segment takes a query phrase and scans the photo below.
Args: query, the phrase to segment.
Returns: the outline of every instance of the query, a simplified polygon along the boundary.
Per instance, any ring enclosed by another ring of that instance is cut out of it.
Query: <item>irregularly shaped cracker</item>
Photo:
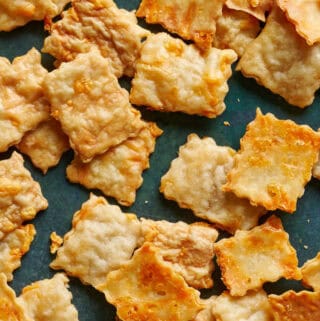
[[[161,182],[160,190],[166,198],[177,201],[180,207],[191,209],[195,215],[208,220],[223,229],[233,233],[238,229],[249,229],[256,225],[260,216],[266,212],[263,208],[251,206],[248,200],[238,198],[232,193],[225,192],[221,191],[221,187],[226,181],[226,174],[233,167],[235,151],[228,147],[217,146],[214,140],[208,137],[201,139],[195,134],[189,135],[186,144],[180,147],[179,152],[179,157],[172,161],[169,171],[162,177]]]
[[[47,71],[41,65],[41,57],[39,52],[34,47],[26,54],[20,57],[15,58],[11,64],[7,58],[0,57],[0,130],[1,134],[0,141],[0,152],[6,151],[11,146],[19,142],[26,132],[35,128],[42,121],[46,120],[49,116],[49,105],[44,97],[42,85],[44,77],[47,75]]]
[[[145,242],[145,245],[136,251],[132,259],[118,270],[110,272],[107,277],[105,284],[100,285],[99,290],[103,291],[109,303],[114,304],[117,309],[117,315],[122,321],[137,320],[141,321],[162,320],[188,321],[193,319],[197,313],[202,307],[200,303],[199,292],[191,287],[188,287],[183,278],[173,270],[171,266],[166,263],[162,260],[160,255],[153,246]]]
[[[137,71],[133,80],[130,96],[130,101],[134,104],[139,105],[143,105],[155,110],[166,111],[179,111],[191,114],[196,114],[212,118],[221,114],[225,110],[224,98],[228,91],[227,79],[231,76],[231,65],[236,59],[236,53],[232,50],[222,50],[214,48],[210,49],[206,56],[201,55],[201,54],[194,45],[186,45],[181,39],[176,39],[165,33],[158,34],[149,36],[143,45],[140,58],[138,59],[136,67]]]
[[[305,286],[310,287],[316,292],[320,292],[320,253],[319,251],[315,257],[305,262],[301,269],[302,277],[302,281]]]
[[[35,181],[33,179],[29,171],[24,166],[24,162],[22,156],[16,152],[13,152],[10,158],[5,160],[0,161],[0,240],[4,238],[5,234],[10,232],[21,225],[26,220],[30,220],[34,218],[38,211],[46,209],[48,205],[47,200],[42,196],[40,185]]]
[[[22,256],[28,252],[32,241],[33,241],[36,231],[34,225],[29,224],[27,225],[18,227],[14,230],[6,235],[0,242],[0,273],[4,273],[8,281],[13,281],[13,271],[21,266],[21,260]]]
[[[130,137],[136,136],[145,124],[140,118],[140,112],[133,108],[129,103],[127,90],[121,88],[116,78],[111,71],[109,67],[108,59],[102,57],[97,50],[78,55],[73,61],[66,63],[62,63],[59,68],[48,75],[45,80],[45,92],[51,102],[53,116],[60,121],[64,132],[69,136],[71,146],[79,155],[82,161],[89,162],[96,154],[101,154]]]
[[[274,321],[313,321],[320,320],[320,292],[314,292],[302,291],[297,293],[292,290],[290,290],[280,295],[269,295],[269,301],[271,305],[274,317]]]
[[[128,76],[133,76],[135,68],[135,62],[140,52],[142,39],[151,33],[147,30],[142,28],[137,24],[137,20],[133,12],[129,12],[123,9],[118,9],[115,3],[111,0],[72,0],[72,7],[63,13],[63,19],[48,26],[51,35],[45,39],[43,51],[52,55],[60,61],[69,61],[73,59],[80,53],[89,52],[92,47],[97,48],[103,56],[110,58],[110,67],[113,73],[118,77],[124,74]]]
[[[59,248],[60,248],[63,243],[63,239],[64,238],[60,237],[55,231],[50,234],[50,242],[51,240],[50,248],[50,252],[51,254],[55,254]]]
[[[158,23],[171,32],[176,33],[186,40],[193,40],[199,48],[206,50],[210,49],[215,33],[216,26],[215,21],[222,15],[223,0],[212,0],[214,1],[198,0],[193,1],[189,0],[180,1],[178,0],[162,0],[158,1],[148,0],[142,0],[136,14],[139,17],[146,17],[146,21],[149,23]]]
[[[91,194],[90,199],[82,205],[81,210],[75,213],[72,223],[72,229],[64,237],[64,241],[63,246],[58,249],[57,256],[50,265],[54,269],[64,269],[69,275],[80,278],[83,283],[90,284],[95,287],[104,282],[107,275],[110,271],[117,269],[131,258],[134,250],[140,241],[140,223],[135,215],[122,213],[120,207],[113,205],[109,205],[107,201],[102,197],[98,197]]]
[[[95,157],[91,162],[84,164],[77,156],[67,168],[67,177],[72,182],[81,184],[88,188],[96,188],[101,190],[105,195],[115,197],[120,204],[128,206],[132,205],[135,201],[136,191],[141,185],[143,181],[142,174],[143,170],[149,167],[149,155],[154,151],[156,138],[163,132],[153,123],[148,123],[146,128],[142,129],[136,137],[130,138],[119,145],[110,149],[105,153]]]
[[[218,236],[218,232],[208,224],[202,223],[187,224],[181,221],[176,223],[172,223],[165,221],[155,221],[142,219],[142,232],[145,242],[149,242],[158,249],[160,254],[164,261],[169,263],[177,273],[183,276],[187,283],[191,286],[198,289],[205,288],[209,288],[213,286],[212,273],[214,269],[213,259],[214,255],[214,243]]]
[[[299,125],[290,120],[278,120],[274,115],[269,113],[264,116],[258,108],[256,118],[247,126],[247,130],[244,136],[241,140],[241,148],[235,158],[235,165],[228,174],[228,181],[223,187],[224,191],[234,192],[239,197],[243,197],[248,198],[253,205],[261,205],[270,210],[280,209],[290,213],[294,212],[296,208],[297,199],[303,195],[305,185],[311,178],[311,174],[312,168],[317,159],[320,146],[320,135],[312,130],[309,126],[303,125]]]
[[[244,76],[253,78],[258,82],[273,92],[280,95],[292,105],[303,108],[311,104],[314,99],[314,93],[320,86],[320,59],[318,58],[320,54],[320,45],[309,46],[296,32],[292,24],[288,22],[284,14],[281,10],[275,7],[269,16],[266,25],[258,37],[250,43],[238,64],[237,70],[241,70]]]
[[[289,242],[289,236],[284,230],[280,219],[273,215],[263,224],[254,228],[249,231],[237,231],[234,237],[221,240],[215,244],[215,249],[217,260],[222,272],[222,279],[229,290],[232,296],[244,296],[248,290],[259,290],[265,282],[273,282],[283,277],[287,279],[301,279],[301,273],[297,266],[298,262],[296,252]]]

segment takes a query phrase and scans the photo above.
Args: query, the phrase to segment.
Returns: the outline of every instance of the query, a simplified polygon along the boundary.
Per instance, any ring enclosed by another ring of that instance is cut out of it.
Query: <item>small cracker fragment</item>
[[[83,204],[80,210],[75,213],[72,223],[72,228],[64,237],[64,242],[57,252],[57,257],[51,262],[50,267],[54,269],[63,269],[71,276],[78,277],[85,284],[90,284],[95,287],[104,282],[107,275],[110,271],[117,269],[131,258],[133,252],[140,242],[141,232],[140,222],[134,214],[124,214],[118,206],[111,205],[102,197],[98,197],[92,194],[89,200]]]
[[[125,75],[132,77],[135,70],[135,62],[140,52],[142,39],[148,36],[151,33],[138,25],[134,12],[129,12],[123,9],[119,9],[112,0],[72,0],[72,7],[62,14],[63,18],[55,23],[50,23],[47,27],[51,35],[45,39],[43,51],[52,55],[59,61],[69,61],[74,59],[78,54],[88,52],[93,48],[98,49],[103,57],[110,58],[110,70],[118,77]]]
[[[316,163],[314,165],[312,171],[312,176],[315,178],[320,180],[320,153],[319,151],[318,159]],[[320,128],[316,131],[320,132]]]
[[[149,23],[158,23],[171,32],[177,34],[186,40],[193,40],[199,48],[205,51],[210,49],[215,33],[216,28],[215,21],[222,15],[223,0],[215,0],[211,1],[201,0],[186,0],[182,1],[178,0],[162,0],[158,1],[148,0],[142,0],[136,14],[139,17],[146,17],[146,21]]]
[[[205,223],[199,223],[187,224],[181,221],[176,223],[164,221],[157,221],[142,219],[142,233],[145,242],[149,242],[158,249],[160,254],[164,261],[170,264],[176,272],[183,276],[188,285],[198,289],[207,288],[211,288],[213,285],[212,273],[214,269],[213,259],[214,255],[214,243],[218,236],[217,230]]]
[[[188,286],[182,277],[173,270],[172,267],[163,261],[158,251],[151,244],[145,243],[140,249],[136,251],[132,259],[118,270],[109,273],[105,283],[100,285],[99,290],[104,293],[108,302],[115,305],[118,317],[123,321],[131,321],[135,320],[144,321],[169,320],[182,321],[188,321],[193,319],[202,307],[198,291]]]
[[[232,296],[243,296],[250,290],[259,290],[265,282],[274,282],[283,277],[287,279],[301,279],[301,273],[297,266],[298,262],[296,252],[289,242],[289,236],[284,230],[280,219],[273,215],[263,224],[254,228],[249,231],[237,231],[233,237],[221,240],[215,244],[215,249],[218,265],[220,266],[222,274],[222,280],[229,290]]]
[[[59,248],[60,248],[63,243],[63,239],[64,238],[60,237],[55,231],[50,234],[51,245],[50,243],[50,252],[51,254],[55,254]]]
[[[310,287],[316,292],[320,292],[320,253],[319,251],[315,257],[305,262],[301,269],[302,277],[302,281],[305,286]]]
[[[179,206],[183,208],[188,208],[192,210],[196,216],[206,219],[223,229],[233,233],[238,229],[243,229],[247,230],[258,224],[258,218],[266,212],[262,207],[251,206],[248,200],[238,198],[232,193],[225,192],[221,191],[221,187],[226,181],[226,175],[233,166],[235,151],[231,148],[217,145],[213,139],[209,137],[201,138],[195,134],[190,134],[185,145],[181,146],[179,150],[179,157],[172,161],[169,171],[161,178],[161,183],[160,190],[166,198],[178,202]]]
[[[320,59],[318,58],[320,54],[320,44],[309,46],[304,39],[299,36],[291,23],[286,18],[283,12],[275,6],[268,18],[265,26],[257,38],[249,44],[245,52],[238,63],[237,68],[246,77],[254,78],[257,82],[270,90],[274,93],[280,95],[290,104],[297,107],[304,108],[312,104],[314,97],[315,91],[320,88]]]
[[[299,125],[290,120],[280,120],[270,113],[263,115],[258,108],[256,117],[248,126],[245,134],[240,143],[241,147],[239,152],[235,157],[235,164],[227,176],[227,182],[223,187],[223,191],[233,192],[239,197],[243,197],[248,198],[253,205],[260,205],[269,210],[279,209],[291,213],[295,211],[298,198],[302,196],[304,192],[304,187],[311,178],[311,174],[314,163],[317,161],[320,145],[320,135],[312,130],[308,125]]]
[[[19,142],[26,132],[37,127],[39,123],[49,118],[49,104],[44,97],[42,84],[44,79],[48,72],[41,65],[41,56],[37,49],[33,48],[24,55],[14,59],[12,63],[6,58],[0,56],[0,130],[1,134],[0,143],[0,152],[4,152],[11,146]]]
[[[62,272],[54,275],[51,279],[46,279],[35,282],[23,288],[22,293],[17,300],[24,308],[27,314],[32,320],[37,321],[78,321],[78,313],[75,307],[71,302],[72,298],[72,294],[68,289],[68,278]]]
[[[52,115],[61,122],[62,129],[69,137],[71,147],[75,150],[83,162],[89,162],[94,156],[104,153],[110,148],[120,143],[130,137],[135,137],[146,124],[140,118],[140,112],[132,107],[129,101],[127,91],[120,86],[116,78],[110,69],[108,59],[101,56],[98,51],[95,50],[88,53],[78,55],[73,61],[66,63],[62,63],[58,69],[48,74],[44,82],[45,92],[52,106]]]
[[[320,292],[316,292],[302,291],[297,293],[292,290],[290,290],[280,295],[269,295],[269,302],[270,302],[274,317],[274,321],[315,321],[320,320]]]
[[[16,152],[13,152],[10,158],[5,160],[0,161],[0,240],[4,238],[5,235],[20,226],[24,221],[33,219],[39,211],[46,209],[48,205],[47,200],[43,197],[39,183],[34,181],[29,171],[24,166],[24,162],[22,156]]]
[[[149,36],[142,46],[141,55],[136,64],[136,73],[132,83],[130,98],[131,103],[138,105],[142,105],[154,110],[175,112],[179,111],[189,114],[195,114],[213,118],[221,114],[225,109],[224,99],[228,91],[227,81],[232,72],[231,65],[237,58],[236,53],[230,49],[222,50],[215,48],[211,48],[206,55],[202,55],[194,45],[187,45],[182,40],[174,38],[167,34],[163,33],[153,35]]]
[[[163,133],[154,123],[149,122],[140,132],[136,137],[129,138],[116,147],[110,149],[102,155],[96,156],[90,163],[82,163],[77,156],[67,168],[67,176],[70,181],[74,183],[79,183],[89,189],[96,188],[102,191],[105,195],[115,197],[121,205],[129,206],[134,203],[136,195],[136,191],[141,185],[143,181],[142,172],[149,167],[149,155],[154,151],[156,138]]]
[[[45,175],[48,169],[57,165],[63,153],[70,148],[68,137],[64,133],[59,122],[53,118],[51,118],[46,121],[41,123],[37,128],[30,132],[26,133],[20,142],[16,147],[20,152],[29,156],[34,166],[41,169]]]

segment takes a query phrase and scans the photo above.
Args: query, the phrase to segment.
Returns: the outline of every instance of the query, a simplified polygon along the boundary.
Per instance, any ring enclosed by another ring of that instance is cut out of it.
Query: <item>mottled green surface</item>
[[[158,139],[155,152],[151,158],[150,169],[144,173],[144,183],[137,193],[137,200],[132,208],[124,208],[124,212],[133,212],[140,216],[173,221],[181,220],[192,222],[195,218],[190,211],[179,209],[174,202],[166,201],[158,191],[161,176],[166,172],[172,159],[176,157],[179,146],[185,142],[188,134],[195,132],[202,136],[211,136],[221,145],[228,145],[237,149],[239,145],[239,140],[245,131],[246,124],[255,117],[255,110],[258,105],[264,113],[271,112],[281,119],[291,119],[302,124],[308,124],[316,130],[320,125],[319,113],[320,103],[319,95],[313,105],[303,110],[288,105],[279,97],[272,94],[267,90],[259,86],[252,80],[246,79],[236,71],[229,82],[230,91],[226,99],[227,109],[222,116],[212,120],[201,117],[153,112],[146,112],[141,108],[145,119],[156,121],[159,127],[164,130],[164,134]],[[89,191],[78,186],[68,183],[65,177],[65,168],[72,158],[72,152],[65,154],[59,166],[49,171],[46,176],[32,166],[26,157],[26,163],[34,178],[40,182],[45,196],[49,202],[49,208],[38,215],[34,221],[37,231],[37,235],[29,253],[23,258],[22,267],[16,271],[14,280],[11,284],[19,294],[23,287],[31,282],[52,276],[53,272],[48,266],[52,258],[49,253],[49,235],[53,230],[62,235],[70,229],[73,213],[80,208],[81,204],[88,199]],[[297,250],[301,266],[305,260],[314,256],[320,249],[320,182],[313,180],[308,184],[304,197],[299,200],[297,213],[291,215],[278,212],[284,224],[285,228],[290,234],[290,239],[293,245]],[[109,321],[114,320],[114,309],[105,302],[103,295],[88,286],[83,286],[79,281],[72,279],[70,283],[74,298],[74,302],[78,309],[81,321]],[[0,55],[12,58],[23,54],[33,46],[41,49],[45,35],[42,22],[35,22],[9,33],[0,33]],[[279,293],[291,287],[299,289],[301,285],[297,282],[280,281],[275,284],[265,286],[267,290]],[[215,272],[216,286],[213,290],[203,292],[204,297],[222,290],[218,272]],[[133,9],[137,7],[139,1],[118,1],[118,6]],[[48,56],[44,56],[43,61],[45,66],[50,69],[52,59]],[[125,80],[120,83],[128,88],[129,83]],[[229,121],[232,126],[224,126],[223,121]],[[5,159],[11,151],[0,156]]]

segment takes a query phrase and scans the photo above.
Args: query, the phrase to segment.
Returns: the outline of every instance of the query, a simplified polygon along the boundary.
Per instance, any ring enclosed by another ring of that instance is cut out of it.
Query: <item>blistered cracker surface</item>
[[[302,277],[302,281],[305,286],[310,287],[316,292],[320,292],[320,252],[318,252],[316,256],[313,258],[305,262],[301,269]]]

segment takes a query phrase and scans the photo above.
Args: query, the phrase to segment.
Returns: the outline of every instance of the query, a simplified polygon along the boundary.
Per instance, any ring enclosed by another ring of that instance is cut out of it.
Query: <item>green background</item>
[[[171,161],[176,157],[179,146],[185,143],[188,135],[194,132],[201,136],[212,136],[219,145],[226,145],[239,149],[239,139],[243,136],[246,126],[255,116],[255,111],[258,105],[264,113],[271,112],[281,119],[291,119],[300,124],[308,124],[315,130],[320,127],[319,113],[320,99],[318,94],[313,105],[303,110],[289,105],[280,97],[257,85],[254,80],[244,78],[239,72],[234,72],[229,82],[230,90],[225,100],[227,107],[226,111],[216,119],[207,119],[203,117],[185,115],[178,113],[172,114],[147,111],[140,107],[144,119],[155,121],[164,132],[157,142],[155,151],[150,160],[150,169],[143,173],[144,183],[138,191],[135,204],[129,208],[123,207],[123,211],[136,213],[140,217],[146,217],[156,219],[164,219],[174,222],[180,220],[191,222],[198,220],[190,211],[180,209],[174,202],[165,200],[158,190],[161,176],[168,170]],[[49,200],[49,208],[38,215],[33,222],[38,230],[30,251],[22,260],[22,267],[14,273],[14,279],[11,285],[19,295],[23,287],[37,280],[51,277],[54,273],[48,266],[52,258],[49,252],[49,234],[54,231],[63,236],[70,228],[72,216],[88,198],[90,192],[78,185],[69,183],[65,176],[65,169],[73,157],[72,152],[67,152],[63,157],[58,167],[49,170],[45,176],[31,165],[29,159],[25,157],[26,165],[31,171],[34,178],[40,182],[44,196]],[[304,196],[299,200],[297,211],[292,215],[276,211],[282,220],[291,242],[297,251],[300,265],[320,251],[320,183],[313,178],[306,188]],[[80,321],[114,321],[115,311],[105,300],[103,295],[89,286],[82,285],[78,280],[71,278],[70,287],[73,294],[73,303],[77,306]],[[45,35],[42,22],[32,22],[9,33],[0,32],[0,56],[5,56],[10,59],[25,54],[31,47],[42,48]],[[280,293],[290,288],[302,289],[300,282],[280,280],[278,283],[264,285],[268,292]],[[203,297],[219,293],[223,288],[218,269],[214,272],[215,284],[214,289],[201,292]],[[121,8],[134,9],[138,7],[139,1],[135,0],[127,1],[119,1],[115,1]],[[50,71],[52,64],[52,58],[43,54],[43,63]],[[128,89],[130,84],[128,79],[121,79],[121,85]],[[2,159],[9,157],[13,149],[0,155]],[[230,122],[231,126],[224,126],[224,121]],[[162,30],[152,26],[151,30]],[[112,204],[116,202],[112,199],[108,199]]]

